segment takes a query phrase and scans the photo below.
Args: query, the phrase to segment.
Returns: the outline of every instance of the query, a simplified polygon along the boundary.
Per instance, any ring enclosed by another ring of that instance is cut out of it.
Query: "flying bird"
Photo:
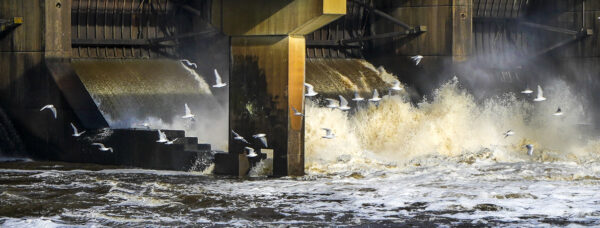
[[[421,55],[415,55],[417,56],[412,56],[411,58],[415,63],[415,65],[419,65],[419,64],[423,58],[423,56]]]
[[[511,130],[509,130],[506,132],[502,134],[505,136],[506,139],[508,136],[511,136],[515,134],[515,132]]]
[[[520,92],[524,94],[530,94],[534,92],[528,87],[526,87],[526,89]]]
[[[337,108],[339,107],[338,103],[339,102],[333,99],[327,98],[326,99],[324,99],[328,101],[328,105],[327,103],[326,107],[331,108]]]
[[[323,128],[321,129],[326,131],[326,135],[324,136],[321,137],[323,138],[330,139],[334,139],[335,137],[335,136],[332,131],[331,129],[327,128]]]
[[[234,135],[234,140],[237,140],[243,142],[247,144],[250,144],[246,139],[234,131],[232,129],[231,131]]]
[[[86,131],[79,132],[78,130],[72,122],[70,124],[72,128],[74,133],[73,132],[72,136],[77,137],[78,137],[85,133]]]
[[[368,100],[372,102],[377,102],[381,100],[380,96],[379,98],[379,94],[377,90],[376,88],[373,93],[373,97]]]
[[[401,85],[400,81],[396,80],[395,81],[393,85],[393,87],[391,87],[391,90],[396,91],[400,91],[404,89],[401,86]]]
[[[343,96],[339,95],[340,102],[339,109],[343,111],[346,111],[352,109],[348,106],[348,102]]]
[[[221,77],[216,69],[214,69],[214,72],[216,83],[211,87],[218,88],[224,87],[228,84],[222,82],[222,78]]]
[[[247,157],[253,158],[258,156],[258,155],[253,148],[249,147],[244,147],[244,148],[247,152]]]
[[[560,116],[564,114],[563,113],[560,107],[558,107],[557,111],[552,115],[556,116]]]
[[[304,114],[300,112],[292,106],[291,108],[293,112],[293,115],[296,116],[304,116]]]
[[[90,145],[99,146],[99,150],[102,151],[111,151],[109,152],[113,153],[113,148],[111,147],[105,147],[105,145],[101,143],[93,143]]]
[[[527,148],[527,153],[530,157],[531,156],[533,155],[534,146],[532,144],[528,144],[524,146]]]
[[[158,130],[158,134],[159,138],[156,142],[161,143],[165,143],[169,141],[165,133],[160,130]]]
[[[352,100],[357,102],[362,101],[365,99],[361,97],[358,92],[355,92],[354,97]]]
[[[310,84],[308,83],[304,83],[304,84],[307,89],[306,93],[305,94],[306,97],[309,97],[316,96],[318,93],[314,91],[314,87]]]
[[[151,125],[149,123],[145,122],[136,124],[137,126],[141,126],[147,129],[150,129]]]
[[[55,119],[57,119],[57,111],[55,107],[53,106],[55,105],[49,104],[47,105],[46,105],[40,109],[40,112],[46,109],[49,109],[52,113]]]
[[[257,134],[253,135],[253,138],[258,139],[260,140],[265,147],[268,147],[267,141],[266,134],[262,133]]]
[[[179,60],[187,66],[190,67],[197,68],[197,64],[190,61],[186,59],[181,59],[183,60]]]
[[[191,111],[188,105],[187,104],[186,102],[185,105],[185,115],[181,117],[184,119],[189,119],[194,120],[195,115],[191,113]]]
[[[541,87],[541,86],[538,85],[537,87],[538,89],[537,97],[532,101],[536,101],[537,102],[546,100],[546,99],[543,95],[543,91]]]

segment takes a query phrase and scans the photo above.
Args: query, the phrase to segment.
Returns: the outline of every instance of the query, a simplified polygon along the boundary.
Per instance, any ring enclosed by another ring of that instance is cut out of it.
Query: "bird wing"
[[[161,141],[168,141],[168,140],[165,133],[159,130],[158,129],[159,139]]]
[[[234,135],[236,137],[241,137],[239,134],[232,130],[231,131]]]
[[[379,97],[379,93],[378,93],[377,89],[374,89],[373,96],[373,98],[375,98]]]
[[[347,100],[343,97],[344,96],[339,95],[340,101],[340,106],[347,106],[348,104]]]
[[[101,143],[93,143],[90,145],[99,146],[100,148],[104,148],[104,145]]]
[[[538,95],[537,96],[539,97],[543,97],[543,91],[541,86],[539,85],[537,86],[538,90]]]
[[[327,105],[335,105],[336,104],[336,100],[328,98],[325,99],[330,103]]]
[[[249,153],[254,152],[254,149],[250,147],[245,147],[243,148],[249,152]]]
[[[55,107],[53,106],[51,106],[50,109],[52,112],[55,119],[57,118],[57,111]]]
[[[304,85],[309,89],[307,90],[312,91],[314,87],[310,84],[308,83],[304,83]]]
[[[222,80],[217,70],[218,69],[214,69],[215,78],[216,80],[216,84],[222,84]]]
[[[259,138],[262,143],[263,143],[265,147],[268,147],[266,136],[265,138],[264,136]]]
[[[72,122],[70,124],[73,130],[74,134],[78,134],[78,130],[77,129]]]
[[[556,112],[561,112],[561,108],[559,106]]]
[[[188,105],[187,104],[186,102],[185,105],[185,115],[191,115],[191,111]]]

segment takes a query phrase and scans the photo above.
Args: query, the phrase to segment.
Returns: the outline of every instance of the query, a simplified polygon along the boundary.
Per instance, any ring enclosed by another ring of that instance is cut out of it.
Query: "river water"
[[[532,97],[515,92],[477,102],[453,80],[440,87],[430,100],[413,106],[402,94],[384,98],[378,106],[368,105],[350,113],[319,107],[309,100],[306,107],[306,175],[302,177],[269,178],[262,176],[260,170],[253,170],[253,177],[241,178],[214,176],[208,172],[180,172],[134,169],[83,164],[25,161],[0,163],[0,224],[5,227],[178,226],[358,226],[380,225],[391,227],[404,225],[415,226],[502,226],[513,227],[600,226],[600,143],[595,135],[581,128],[589,119],[584,110],[585,102],[572,94],[564,83],[548,85],[545,91],[548,100],[542,103],[532,102]],[[337,137],[333,139],[323,139],[322,127],[332,128]],[[527,156],[525,144],[534,144],[534,156]],[[558,105],[566,113],[562,116],[552,116]],[[510,129],[517,134],[505,138],[502,133]]]

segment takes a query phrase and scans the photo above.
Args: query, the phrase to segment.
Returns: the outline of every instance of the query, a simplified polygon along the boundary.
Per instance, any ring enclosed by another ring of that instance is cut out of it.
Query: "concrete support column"
[[[292,115],[291,106],[302,112],[304,108],[305,44],[304,35],[312,32],[345,14],[346,8],[345,0],[284,0],[280,1],[264,0],[224,0],[213,2],[214,12],[221,16],[213,16],[213,23],[231,37],[230,98],[230,128],[248,139],[257,151],[264,147],[258,140],[251,137],[255,133],[266,133],[268,141],[268,149],[273,149],[273,175],[278,176],[290,175],[295,176],[304,175],[304,121],[302,117]],[[229,142],[229,158],[233,164],[229,170],[230,174],[245,175],[249,167],[249,163],[243,149],[247,145],[234,140],[231,135]]]
[[[257,133],[266,133],[268,141],[268,148],[273,149],[274,155],[274,175],[303,175],[304,157],[304,142],[303,138],[304,126],[302,117],[291,115],[290,110],[292,106],[303,112],[304,97],[303,93],[305,53],[305,41],[303,36],[253,36],[251,37],[232,37],[231,46],[232,64],[230,84],[230,128],[247,137]],[[243,151],[245,145],[230,139],[229,152]],[[262,146],[257,139],[248,138],[258,151]],[[238,173],[243,176],[247,172],[242,165]],[[240,163],[245,164],[245,156],[240,156]]]
[[[473,36],[472,27],[472,9],[473,7],[472,0],[453,0],[452,15],[452,54],[454,62],[460,62],[464,61],[471,55],[472,51]]]

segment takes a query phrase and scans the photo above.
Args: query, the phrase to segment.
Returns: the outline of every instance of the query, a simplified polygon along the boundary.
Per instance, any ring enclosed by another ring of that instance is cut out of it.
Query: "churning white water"
[[[581,124],[588,122],[584,113],[584,101],[572,94],[565,82],[558,82],[547,86],[546,91],[548,100],[544,102],[532,102],[533,97],[509,91],[504,95],[477,102],[470,94],[461,88],[458,80],[454,78],[435,91],[433,98],[414,105],[401,95],[384,97],[378,106],[372,104],[366,105],[350,114],[339,110],[319,107],[310,101],[307,102],[306,137],[306,167],[309,173],[362,172],[399,169],[416,165],[427,166],[428,159],[433,157],[459,161],[470,160],[482,153],[486,153],[485,160],[497,162],[568,162],[582,164],[595,161],[600,155],[598,146],[600,142],[595,138],[580,132]],[[321,138],[323,127],[330,128],[334,131],[337,137],[331,140]],[[525,144],[533,144],[535,149],[533,156],[527,156]],[[563,116],[552,115],[558,106],[568,113]],[[505,138],[503,133],[511,129],[517,134]]]
[[[515,91],[478,102],[454,79],[440,87],[430,99],[413,106],[404,95],[385,96],[378,106],[365,104],[350,113],[320,107],[308,100],[306,107],[306,175],[301,177],[268,178],[260,177],[246,179],[212,176],[201,173],[128,169],[124,170],[101,166],[64,163],[59,164],[38,162],[0,163],[0,225],[5,227],[126,226],[235,226],[244,227],[267,226],[438,226],[548,227],[574,225],[600,226],[600,141],[580,128],[580,124],[588,122],[584,110],[586,102],[569,91],[567,84],[560,82],[544,85],[546,101],[539,103]],[[324,139],[322,127],[331,128],[337,136],[333,139]],[[257,176],[270,168],[262,164],[250,174]],[[525,144],[534,144],[534,156],[527,156]],[[552,116],[558,105],[564,111],[564,116]],[[513,130],[515,134],[504,139],[506,130]]]

